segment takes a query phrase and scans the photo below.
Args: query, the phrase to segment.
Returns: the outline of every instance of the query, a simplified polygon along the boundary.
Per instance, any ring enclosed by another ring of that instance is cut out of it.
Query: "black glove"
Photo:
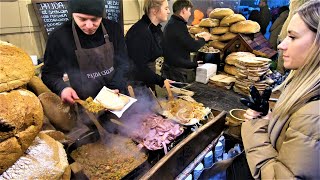
[[[251,85],[250,88],[250,99],[242,98],[240,98],[240,102],[251,109],[262,113],[261,115],[264,116],[268,114],[269,108],[269,101],[268,103],[272,91],[270,87],[267,87],[263,92],[261,96],[258,90],[257,90],[255,86]]]

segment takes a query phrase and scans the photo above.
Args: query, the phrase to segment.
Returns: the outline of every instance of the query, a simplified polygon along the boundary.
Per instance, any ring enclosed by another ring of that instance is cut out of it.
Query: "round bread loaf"
[[[226,45],[227,44],[219,41],[212,41],[208,43],[210,44],[207,46],[213,47],[220,50],[223,50]]]
[[[241,21],[236,23],[232,25],[231,24],[230,31],[230,32],[237,33],[242,33],[247,34],[256,33],[260,31],[260,26],[257,22],[249,20],[245,20],[247,21]]]
[[[215,35],[218,34],[218,35],[227,33],[228,31],[229,33],[229,27],[214,27],[213,29],[212,27],[210,33]]]
[[[249,52],[234,52],[230,54],[226,57],[225,62],[230,65],[235,65],[238,61],[237,59],[241,57],[248,57],[248,58],[252,57],[256,57],[255,55]]]
[[[218,40],[220,37],[219,35],[215,35],[211,34],[210,39],[212,41]]]
[[[61,179],[61,178],[68,166],[67,156],[62,144],[58,142],[49,136],[43,133],[39,133],[39,134],[35,139],[30,147],[29,147],[27,152],[19,159],[8,169],[4,173],[0,175],[0,179]]]
[[[225,64],[224,69],[225,72],[232,75],[236,76],[238,73],[237,67],[230,65]]]
[[[0,71],[0,92],[3,92],[11,90],[19,87],[29,82],[32,77],[33,77],[34,73],[34,66],[31,59],[29,55],[21,49],[9,43],[3,42],[5,41],[0,41],[0,62],[1,66]]]
[[[76,120],[77,116],[75,111],[73,110],[75,109],[66,103],[63,103],[59,96],[51,92],[45,92],[41,94],[37,97],[40,99],[44,112],[45,116],[49,119],[50,123],[58,130],[60,130],[64,132],[67,132],[71,130],[76,124]]]
[[[226,33],[221,36],[220,36],[218,40],[221,41],[228,41],[236,37],[237,35],[237,34],[229,32]]]
[[[216,8],[210,12],[209,17],[211,18],[218,19],[222,19],[226,16],[228,16],[234,14],[234,11],[232,9],[228,8]]]
[[[193,34],[197,34],[203,32],[208,32],[210,31],[206,28],[202,27],[198,27],[194,26],[195,27],[191,27],[189,30],[190,33]]]
[[[234,14],[227,16],[222,19],[220,23],[220,26],[230,26],[230,25],[240,21],[245,21],[246,19],[243,15],[239,14]]]
[[[215,27],[219,26],[219,24],[220,20],[218,19],[204,18],[206,19],[202,19],[199,24],[200,27]]]
[[[10,92],[6,92],[0,93],[0,160],[0,174],[2,173],[16,161],[25,151],[30,145],[40,131],[43,123],[43,110],[40,102],[38,98],[32,93],[29,91],[20,89],[18,90],[14,90]]]

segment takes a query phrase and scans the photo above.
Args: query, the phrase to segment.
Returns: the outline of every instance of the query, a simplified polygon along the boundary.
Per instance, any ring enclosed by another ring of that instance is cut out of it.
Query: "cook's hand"
[[[266,119],[270,119],[271,117],[271,111],[269,111],[269,113],[265,116],[261,117],[262,113],[261,112],[257,112],[257,111],[251,109],[247,109],[245,114],[244,115],[245,119],[249,120],[258,119],[256,118]]]
[[[61,100],[64,102],[66,102],[70,104],[74,104],[76,102],[73,100],[78,99],[80,99],[74,89],[70,87],[67,87],[63,89],[61,93]]]
[[[209,41],[211,37],[211,34],[207,32],[202,32],[197,34],[194,36],[201,38],[202,38],[206,41]]]

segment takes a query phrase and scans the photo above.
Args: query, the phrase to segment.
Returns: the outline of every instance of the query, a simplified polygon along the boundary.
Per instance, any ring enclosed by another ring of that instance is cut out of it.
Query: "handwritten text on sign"
[[[69,20],[68,15],[67,4],[62,2],[51,2],[49,3],[44,3],[38,4],[39,8],[39,12],[42,19],[43,19],[44,25],[45,28],[48,34],[56,27]]]

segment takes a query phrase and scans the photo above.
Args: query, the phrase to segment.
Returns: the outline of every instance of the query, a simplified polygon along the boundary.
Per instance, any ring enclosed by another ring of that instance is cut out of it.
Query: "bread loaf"
[[[230,31],[230,32],[237,33],[242,33],[247,34],[256,33],[260,31],[260,26],[257,22],[249,20],[245,20],[247,21],[241,21],[236,23],[232,25],[231,24]]]
[[[224,69],[225,72],[231,75],[232,75],[236,76],[238,73],[238,71],[236,67],[234,66],[225,64]]]
[[[246,67],[248,66],[251,67],[262,67],[269,64],[271,61],[271,60],[267,58],[257,57],[241,57],[236,60],[238,60],[238,64]]]
[[[210,39],[211,41],[215,41],[221,38],[219,37],[221,36],[211,34]]]
[[[215,27],[219,26],[219,24],[220,20],[217,19],[205,18],[201,20],[199,24],[200,27]]]
[[[213,29],[212,27],[210,33],[213,34],[217,34],[218,35],[223,34],[229,32],[229,27],[214,27]]]
[[[3,92],[11,90],[19,87],[29,82],[29,80],[33,77],[34,73],[34,66],[31,59],[29,55],[21,49],[11,44],[7,43],[3,41],[0,41],[0,66],[1,64],[0,73],[0,92]]]
[[[50,123],[58,130],[65,132],[67,132],[71,130],[76,124],[76,113],[73,107],[72,107],[66,103],[63,103],[60,98],[60,97],[55,94],[51,92],[45,92],[38,96],[42,104],[45,116],[49,119]]]
[[[227,44],[219,41],[212,41],[210,42],[209,42],[208,46],[211,47],[213,47],[220,50],[223,50],[226,45]]]
[[[209,30],[208,29],[203,27],[198,27],[194,26],[189,29],[189,33],[193,34],[197,34],[203,32],[209,32]]]
[[[245,21],[246,19],[243,15],[239,14],[234,14],[227,16],[222,19],[220,23],[220,26],[230,26],[230,25],[240,21]]]
[[[27,87],[31,89],[29,90],[31,90],[38,96],[43,93],[46,92],[51,92],[50,88],[49,90],[48,88],[39,77],[35,76],[33,76],[30,81],[29,81],[27,85],[29,86]]]
[[[26,150],[30,145],[40,131],[43,123],[43,110],[41,104],[39,100],[34,94],[29,91],[25,90],[12,90],[14,91],[0,93],[0,160],[0,174],[2,173],[16,161]]]
[[[255,57],[255,55],[249,52],[234,52],[230,54],[226,57],[225,62],[230,65],[235,65],[238,61],[237,59],[241,57],[246,57],[250,58],[251,57]]]
[[[234,14],[234,11],[232,9],[228,8],[216,8],[210,12],[209,17],[211,18],[218,19],[222,19],[226,16],[228,16]]]
[[[17,160],[7,171],[0,175],[0,179],[60,179],[64,173],[68,166],[67,156],[62,144],[56,141],[49,136],[40,132],[39,135],[35,139],[24,155]]]
[[[226,33],[221,36],[220,36],[218,40],[221,41],[227,41],[231,40],[237,36],[237,34],[229,32]]]

